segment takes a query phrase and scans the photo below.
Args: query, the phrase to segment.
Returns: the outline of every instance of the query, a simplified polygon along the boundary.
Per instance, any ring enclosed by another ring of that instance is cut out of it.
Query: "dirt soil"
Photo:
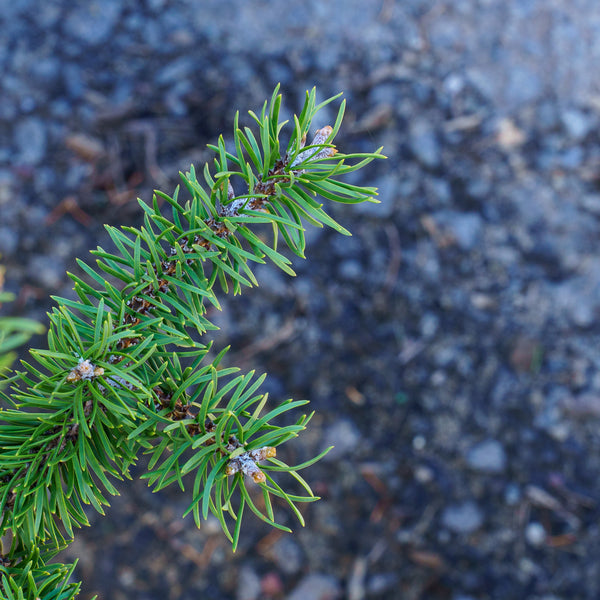
[[[7,288],[18,296],[12,312],[44,320],[52,295],[73,295],[65,273],[95,245],[108,246],[104,225],[140,224],[137,195],[149,201],[153,187],[172,192],[179,171],[211,159],[205,145],[230,132],[235,111],[258,110],[279,81],[289,113],[301,107],[304,91],[316,85],[321,99],[343,90],[349,107],[338,145],[346,152],[383,148],[389,158],[362,172],[355,181],[380,187],[380,205],[328,207],[353,234],[349,239],[327,230],[310,231],[306,261],[295,261],[294,280],[268,266],[256,269],[262,287],[223,301],[223,312],[210,315],[221,328],[214,339],[217,346],[232,344],[228,363],[270,374],[264,386],[272,399],[309,398],[316,415],[307,433],[287,448],[286,460],[301,461],[330,444],[336,449],[304,474],[322,500],[305,508],[306,528],[299,527],[282,504],[277,516],[295,529],[290,536],[248,517],[235,556],[215,520],[196,531],[191,518],[180,520],[190,498],[175,488],[154,495],[139,478],[143,460],[103,518],[90,511],[91,528],[79,531],[65,558],[79,558],[76,576],[84,581],[82,599],[121,600],[393,599],[404,600],[597,600],[600,596],[600,255],[600,94],[600,5],[594,0],[404,0],[335,0],[330,2],[115,0],[74,3],[63,0],[0,2],[0,251],[7,270]],[[315,127],[326,125],[336,115],[331,109]]]

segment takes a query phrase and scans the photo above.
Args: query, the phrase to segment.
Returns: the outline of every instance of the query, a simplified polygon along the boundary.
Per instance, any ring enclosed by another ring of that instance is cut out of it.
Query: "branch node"
[[[276,448],[266,446],[264,447],[248,451],[241,454],[230,460],[226,468],[226,474],[231,475],[240,472],[252,478],[255,483],[262,483],[266,481],[266,475],[259,469],[257,462],[268,459],[276,456]]]
[[[76,367],[71,370],[66,379],[70,383],[74,383],[81,380],[91,380],[104,374],[104,368],[95,366],[89,359],[80,358]]]

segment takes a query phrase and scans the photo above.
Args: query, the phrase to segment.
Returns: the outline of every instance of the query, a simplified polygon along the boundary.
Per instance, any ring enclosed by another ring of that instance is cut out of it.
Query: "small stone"
[[[0,256],[4,256],[13,254],[16,250],[18,246],[19,237],[19,233],[18,229],[9,227],[0,226]]]
[[[501,444],[497,440],[490,439],[481,442],[470,448],[466,455],[467,464],[474,470],[486,473],[499,473],[505,470],[506,464],[506,454]]]
[[[421,435],[417,435],[412,439],[412,444],[413,448],[417,451],[422,451],[426,446],[427,442],[425,437]]]
[[[297,573],[301,570],[303,563],[303,555],[300,547],[291,537],[282,537],[273,545],[272,552],[272,557],[273,561],[281,572],[289,575],[293,575]]]
[[[375,596],[386,593],[392,593],[395,589],[398,583],[398,573],[375,573],[367,579],[366,588],[367,594],[370,596]]]
[[[290,293],[289,281],[289,277],[279,270],[274,268],[270,263],[266,265],[258,265],[255,270],[255,275],[263,291],[270,296],[276,298],[282,298]]]
[[[29,277],[35,282],[42,285],[46,289],[53,290],[57,290],[67,277],[64,274],[64,266],[58,263],[53,257],[46,255],[35,255],[30,261],[27,269]]]
[[[283,597],[284,584],[279,574],[275,572],[269,572],[264,575],[261,580],[261,590],[264,596],[269,598],[274,597]]]
[[[41,84],[51,84],[57,82],[59,79],[59,75],[61,67],[60,60],[53,56],[51,57],[46,57],[36,62],[32,66],[32,74]]]
[[[580,199],[580,203],[583,208],[589,212],[596,216],[600,216],[600,194],[596,194],[592,193],[583,195]]]
[[[38,3],[33,11],[31,11],[31,15],[39,26],[41,30],[46,30],[54,26],[61,17],[61,11],[62,7],[57,3]],[[22,5],[22,2],[18,3]]]
[[[341,587],[339,582],[335,576],[317,573],[307,575],[303,578],[289,595],[287,600],[335,600],[341,597]]]
[[[519,128],[516,125],[511,119],[505,118],[498,123],[496,137],[499,146],[505,150],[509,150],[520,146],[526,142],[526,134]]]
[[[19,122],[15,127],[14,140],[19,153],[17,160],[22,163],[28,165],[35,165],[41,162],[45,155],[47,144],[47,136],[43,121],[36,117],[29,117]]]
[[[525,530],[525,538],[529,544],[535,547],[541,547],[545,543],[547,536],[546,532],[542,524],[538,522],[530,522],[527,526]]]
[[[399,180],[396,173],[392,173],[382,177],[378,184],[378,196],[373,197],[379,202],[366,202],[355,205],[357,214],[367,215],[370,217],[381,219],[389,218],[394,212],[398,204],[401,200],[401,194],[398,186]]]
[[[19,106],[22,113],[30,113],[35,110],[36,106],[36,102],[34,98],[30,96],[24,96],[20,101]]]
[[[483,96],[489,100],[495,99],[501,96],[503,88],[503,76],[499,65],[484,65],[480,66],[468,66],[466,70],[467,81],[472,86]]]
[[[504,89],[504,97],[509,105],[517,106],[533,102],[538,99],[543,95],[544,87],[540,76],[535,69],[523,64],[520,65],[514,64],[508,73],[508,79],[507,84]]]
[[[522,497],[521,491],[518,485],[514,483],[509,483],[504,491],[504,497],[506,504],[510,506],[514,506],[518,504]]]
[[[0,169],[0,206],[10,203],[14,196],[14,189],[16,185],[15,177],[10,170],[6,169]]]
[[[440,323],[440,319],[438,315],[432,312],[426,312],[422,317],[419,324],[421,336],[424,338],[432,338],[437,332],[439,328]]]
[[[596,321],[596,312],[599,308],[598,295],[598,290],[600,287],[600,279],[598,269],[586,272],[587,277],[581,276],[576,276],[562,282],[555,287],[555,298],[556,305],[564,316],[566,316],[572,323],[578,327],[585,328],[592,326]]]
[[[339,267],[339,274],[342,279],[350,281],[359,281],[363,274],[363,270],[361,265],[359,261],[353,259],[343,260]]]
[[[470,250],[474,248],[479,241],[483,227],[481,217],[475,213],[466,213],[457,216],[452,223],[452,231],[459,247],[464,250]]]
[[[497,308],[497,299],[495,296],[476,292],[471,295],[470,299],[473,306],[475,308],[482,311],[488,311],[493,310]]]
[[[433,470],[427,466],[423,465],[419,465],[421,466],[416,467],[414,471],[414,477],[416,481],[422,484],[426,484],[431,483],[434,479],[435,475]]]
[[[16,21],[16,17],[21,14],[26,14],[30,11],[34,12],[33,7],[36,6],[36,11],[39,7],[35,5],[33,0],[21,0],[17,2],[0,2],[0,18],[5,19],[6,24],[15,21]],[[5,24],[4,28],[8,28]]]
[[[589,133],[593,126],[588,116],[579,110],[573,109],[567,109],[562,113],[561,118],[563,124],[568,134],[572,140],[577,141],[582,140]]]
[[[236,598],[238,600],[256,600],[260,597],[261,591],[261,580],[257,573],[249,567],[245,566],[239,570]]]
[[[443,83],[444,89],[448,94],[454,95],[458,94],[463,90],[465,86],[465,82],[464,78],[460,75],[456,73],[450,73],[445,79]]]
[[[435,214],[435,222],[444,232],[449,234],[459,248],[465,251],[473,250],[477,245],[481,238],[483,227],[482,217],[476,213],[461,213],[454,211],[444,210]]]
[[[354,450],[360,441],[361,435],[355,424],[348,419],[340,419],[326,429],[324,435],[323,449],[330,446],[334,446],[331,451],[326,454],[323,460],[330,461],[338,461],[346,455]]]
[[[600,395],[596,393],[583,393],[575,397],[569,396],[563,400],[562,405],[563,411],[569,416],[583,419],[590,418],[596,418],[600,417]]]
[[[441,519],[442,525],[454,533],[459,534],[469,534],[473,533],[480,528],[483,523],[483,513],[474,501],[466,501],[459,504],[453,504],[449,506],[443,511]]]
[[[155,11],[159,11],[163,9],[168,0],[148,0],[148,5],[150,9],[151,10]]]
[[[417,160],[426,167],[434,168],[440,165],[441,159],[441,149],[435,132],[427,121],[421,119],[413,122],[410,127],[409,138],[409,142],[410,148]]]
[[[452,201],[452,190],[448,181],[443,178],[437,177],[426,177],[423,182],[424,192],[428,198],[437,205],[449,205]]]
[[[80,4],[76,4],[73,9],[69,11],[64,23],[65,31],[66,34],[86,44],[94,46],[106,41],[110,36],[113,30],[120,18],[122,10],[122,5],[120,0],[102,0],[102,2],[96,0]]]
[[[187,79],[194,68],[194,62],[187,54],[168,63],[162,68],[158,72],[156,75],[156,80],[159,84],[171,86],[180,81]]]
[[[17,115],[18,111],[16,101],[8,96],[8,94],[4,94],[2,101],[0,104],[0,121],[14,121]],[[9,155],[8,152],[8,148],[0,148],[0,157],[2,157],[2,160],[8,160]],[[6,151],[6,159],[3,158]]]
[[[562,152],[559,158],[559,164],[566,169],[575,169],[579,168],[582,164],[584,159],[584,153],[583,149],[579,146],[575,146]]]
[[[71,63],[63,64],[62,73],[65,88],[69,97],[72,99],[77,99],[81,97],[85,90],[85,83],[84,83],[80,67],[78,65]]]

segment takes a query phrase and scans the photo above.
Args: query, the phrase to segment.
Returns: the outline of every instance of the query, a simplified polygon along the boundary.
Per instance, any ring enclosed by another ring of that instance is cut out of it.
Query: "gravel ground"
[[[597,251],[600,213],[600,42],[600,7],[595,0],[334,0],[329,2],[109,0],[76,3],[63,0],[0,0],[0,251],[7,266],[8,289],[19,295],[14,310],[43,320],[50,294],[71,294],[64,272],[93,246],[107,244],[102,224],[140,223],[135,196],[149,198],[154,187],[172,191],[178,170],[208,160],[205,144],[230,131],[234,110],[257,109],[279,81],[290,111],[299,107],[305,89],[317,85],[322,98],[344,89],[349,114],[339,146],[350,152],[384,147],[389,158],[361,175],[361,183],[380,186],[382,204],[331,210],[355,235],[347,239],[325,230],[310,233],[309,261],[298,264],[294,281],[269,268],[258,269],[262,287],[224,304],[217,344],[232,343],[232,363],[270,373],[266,386],[274,398],[308,397],[319,414],[302,442],[291,445],[289,459],[300,459],[332,443],[337,448],[306,475],[323,500],[306,510],[307,527],[288,537],[249,519],[236,556],[212,520],[200,532],[179,517],[187,500],[176,491],[152,495],[140,481],[126,485],[105,518],[90,515],[94,526],[78,533],[69,555],[80,557],[77,576],[84,579],[82,598],[119,599],[384,599],[471,600],[480,599],[595,600],[600,597],[600,372],[600,258]]]

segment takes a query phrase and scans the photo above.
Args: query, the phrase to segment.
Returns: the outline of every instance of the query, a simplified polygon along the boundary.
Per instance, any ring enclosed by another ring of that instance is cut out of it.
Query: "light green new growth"
[[[16,356],[13,350],[25,343],[33,334],[40,334],[44,332],[44,328],[36,322],[29,319],[14,317],[0,317],[0,373],[11,365]],[[7,292],[3,291],[5,267],[0,266],[0,308],[3,303],[12,301],[14,299],[13,295]]]
[[[74,566],[48,562],[72,540],[74,528],[89,524],[83,507],[90,504],[103,515],[109,496],[117,493],[113,481],[129,477],[128,471],[141,451],[150,455],[148,470],[143,476],[155,490],[192,480],[189,509],[197,525],[212,512],[236,549],[243,515],[249,511],[276,528],[290,530],[274,520],[273,499],[281,499],[303,524],[297,504],[317,500],[298,471],[317,461],[322,455],[292,467],[275,457],[275,449],[304,430],[312,415],[303,415],[292,425],[276,425],[277,417],[308,402],[287,400],[273,408],[267,407],[267,395],[258,391],[264,377],[220,366],[226,349],[214,355],[203,334],[217,328],[206,318],[207,307],[220,308],[215,289],[236,293],[257,283],[250,264],[270,261],[292,276],[291,261],[278,249],[280,238],[297,256],[305,256],[304,224],[326,225],[348,235],[323,209],[318,197],[342,203],[373,201],[376,189],[349,184],[343,177],[383,155],[376,153],[346,155],[336,152],[333,142],[342,122],[344,101],[340,106],[334,126],[318,129],[310,145],[304,145],[315,114],[338,96],[317,105],[315,89],[308,93],[301,113],[289,125],[289,144],[282,150],[279,136],[287,122],[279,122],[281,98],[277,88],[259,114],[249,113],[256,124],[255,132],[235,121],[233,150],[227,150],[222,136],[212,148],[216,155],[212,169],[206,164],[200,178],[193,167],[181,178],[192,199],[181,202],[178,188],[172,197],[157,191],[150,206],[140,201],[144,214],[143,227],[107,228],[115,249],[93,251],[95,264],[79,263],[85,275],[71,275],[79,301],[58,298],[49,319],[48,350],[35,350],[0,394],[8,407],[0,410],[0,485],[1,535],[13,539],[0,555],[1,596],[10,599],[68,600],[76,596],[80,584],[68,582]],[[251,229],[256,224],[272,224],[272,242],[267,242]],[[288,475],[305,491],[300,495],[285,490],[282,475]],[[254,501],[256,489],[262,491],[264,509]]]

